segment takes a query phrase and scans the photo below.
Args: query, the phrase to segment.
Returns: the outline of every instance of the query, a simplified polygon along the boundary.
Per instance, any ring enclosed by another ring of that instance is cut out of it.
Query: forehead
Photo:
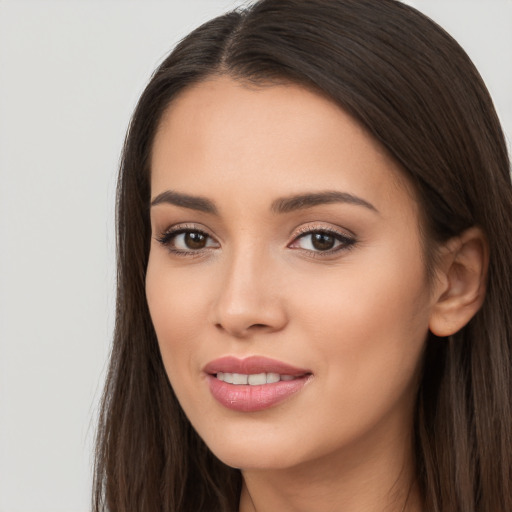
[[[169,106],[163,117],[154,140],[151,165],[151,179],[152,197],[168,189],[209,196],[213,195],[230,199],[229,191],[237,194],[279,196],[300,193],[305,189],[325,190],[335,188],[360,195],[374,204],[406,195],[410,202],[414,202],[412,190],[398,165],[381,146],[363,127],[331,100],[299,85],[292,84],[255,87],[224,77],[216,77],[185,89]]]

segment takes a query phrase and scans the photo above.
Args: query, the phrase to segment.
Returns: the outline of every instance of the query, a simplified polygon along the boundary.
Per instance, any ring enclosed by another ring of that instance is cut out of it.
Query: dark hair
[[[99,425],[93,510],[128,511],[237,511],[241,481],[240,472],[221,463],[202,442],[181,410],[165,372],[145,298],[145,278],[151,232],[149,223],[150,155],[155,132],[169,103],[184,89],[213,75],[226,75],[242,81],[260,84],[289,81],[323,92],[358,121],[394,156],[414,186],[421,205],[427,264],[431,271],[435,245],[459,234],[471,226],[480,226],[489,241],[490,257],[486,298],[481,309],[460,332],[441,341],[430,334],[417,399],[414,436],[417,478],[428,512],[503,512],[512,510],[512,377],[511,373],[512,289],[512,188],[505,139],[485,85],[465,52],[445,31],[419,12],[395,0],[263,0],[250,7],[225,14],[201,26],[184,39],[154,73],[135,110],[125,143],[118,185],[118,287],[115,336]]]

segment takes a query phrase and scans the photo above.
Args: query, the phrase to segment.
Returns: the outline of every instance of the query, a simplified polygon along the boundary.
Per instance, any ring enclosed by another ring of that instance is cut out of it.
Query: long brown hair
[[[486,300],[481,309],[463,330],[446,339],[428,338],[422,379],[418,393],[414,431],[417,478],[428,512],[508,512],[512,510],[512,375],[511,371],[512,325],[512,189],[505,141],[491,99],[478,73],[465,52],[445,31],[419,12],[394,0],[263,0],[247,8],[231,12],[202,25],[183,40],[156,71],[138,103],[127,134],[118,183],[117,209],[118,275],[116,326],[98,433],[93,510],[117,512],[237,511],[241,480],[240,471],[227,467],[214,457],[194,431],[180,407],[167,378],[146,303],[145,278],[149,249],[150,154],[154,135],[164,110],[179,92],[209,76],[223,74],[251,83],[293,82],[320,90],[358,120],[399,162],[415,187],[421,205],[427,265],[432,268],[436,243],[443,242],[476,224],[485,232],[491,249]]]

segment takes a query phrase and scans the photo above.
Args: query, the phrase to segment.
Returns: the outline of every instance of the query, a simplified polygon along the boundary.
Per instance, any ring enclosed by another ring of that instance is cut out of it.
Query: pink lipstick
[[[209,362],[203,370],[207,375],[210,391],[215,399],[222,405],[229,409],[242,412],[254,412],[264,410],[280,403],[301,390],[310,379],[312,374],[309,370],[292,366],[283,362],[259,356],[254,356],[242,359],[229,356]]]

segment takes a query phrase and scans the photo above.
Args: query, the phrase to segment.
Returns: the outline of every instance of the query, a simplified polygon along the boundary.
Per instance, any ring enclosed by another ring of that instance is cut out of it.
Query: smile
[[[290,381],[298,378],[291,375],[281,375],[277,373],[267,373],[249,374],[229,373],[217,372],[216,378],[224,382],[236,385],[252,385],[250,386],[269,384],[275,383],[281,381]]]
[[[265,410],[281,403],[299,392],[312,377],[312,371],[292,366],[283,362],[257,356],[244,359],[229,357],[222,358],[211,362],[205,366],[204,371],[207,375],[207,379],[210,391],[214,399],[226,408],[240,412],[255,412]]]

